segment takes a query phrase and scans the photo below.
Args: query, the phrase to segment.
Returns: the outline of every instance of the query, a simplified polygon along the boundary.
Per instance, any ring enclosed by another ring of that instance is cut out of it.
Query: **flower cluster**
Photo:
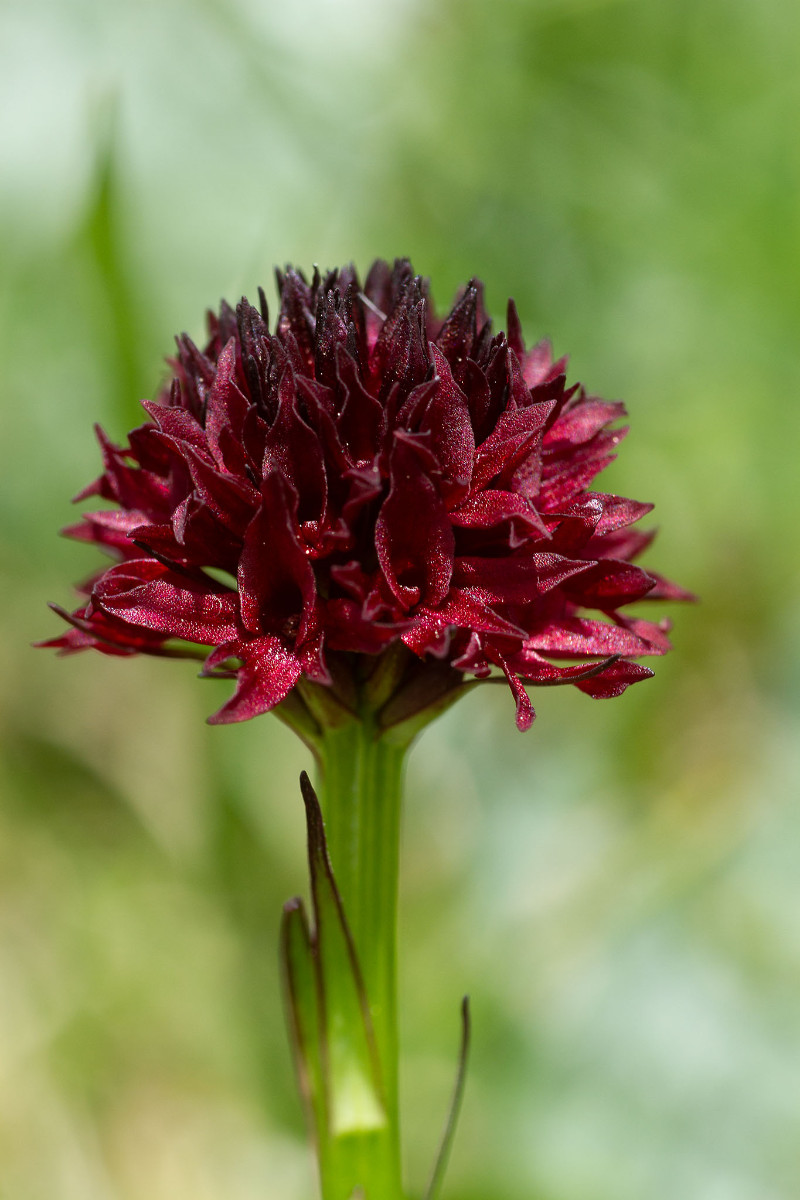
[[[403,665],[397,683],[430,670],[453,686],[503,672],[516,698],[518,726],[527,728],[534,716],[524,685],[572,683],[593,697],[613,696],[653,672],[631,660],[667,651],[666,625],[624,615],[624,608],[645,598],[685,598],[687,593],[632,563],[652,537],[632,528],[652,506],[590,489],[592,480],[612,459],[625,430],[614,426],[625,410],[565,384],[564,361],[553,362],[547,342],[526,350],[513,301],[508,306],[507,333],[493,334],[483,306],[481,283],[472,279],[443,320],[431,307],[427,283],[403,260],[374,263],[362,287],[352,267],[307,279],[292,268],[279,275],[279,314],[272,334],[262,292],[260,311],[245,301],[209,316],[209,341],[202,351],[185,335],[179,338],[171,382],[156,402],[143,402],[149,419],[120,448],[98,431],[105,471],[77,499],[98,496],[116,506],[87,514],[66,533],[107,550],[117,562],[88,581],[83,605],[66,617],[72,628],[46,644],[71,652],[89,647],[111,654],[172,654],[176,639],[210,648],[204,671],[236,677],[236,692],[211,720],[224,723],[250,718],[279,704],[303,680],[332,688],[363,658],[401,647]]]

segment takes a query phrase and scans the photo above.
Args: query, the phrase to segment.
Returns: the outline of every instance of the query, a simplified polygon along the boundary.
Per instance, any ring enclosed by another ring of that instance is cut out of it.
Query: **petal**
[[[268,636],[246,641],[235,639],[217,648],[206,661],[203,674],[210,675],[229,658],[241,658],[241,664],[237,672],[237,686],[233,697],[208,719],[209,724],[223,724],[243,721],[269,711],[285,698],[301,674],[301,667],[298,660],[277,637]]]
[[[576,685],[580,690],[594,698],[611,698],[621,695],[631,684],[653,676],[653,671],[646,667],[624,660],[619,660],[597,675],[583,681],[577,681]]]
[[[220,353],[214,382],[207,392],[206,404],[205,429],[208,446],[218,466],[222,470],[239,475],[245,475],[247,460],[243,444],[243,432],[250,405],[238,384],[236,376],[236,343],[232,337]]]
[[[533,536],[549,539],[549,531],[530,501],[514,492],[498,489],[486,489],[469,497],[449,513],[452,526],[475,529],[492,528],[508,520],[514,530],[511,542],[512,547]]]
[[[265,477],[271,472],[279,472],[295,490],[299,499],[297,521],[324,521],[327,504],[327,480],[322,450],[318,436],[301,417],[297,405],[297,392],[293,372],[287,367],[280,379],[278,394],[278,411],[275,421],[267,434],[263,470]]]
[[[668,580],[654,572],[648,572],[649,578],[655,581],[655,585],[650,589],[645,598],[649,600],[654,599],[676,601],[697,602],[697,595]]]
[[[626,415],[625,405],[619,402],[606,402],[594,397],[588,397],[565,409],[548,430],[544,439],[546,448],[555,447],[557,443],[566,442],[572,447],[589,441],[608,424]]]
[[[657,646],[638,633],[633,622],[624,627],[600,621],[574,617],[564,617],[529,636],[524,643],[525,647],[547,654],[559,656],[607,656],[612,655],[633,656],[662,653],[669,648],[669,643],[658,642]]]
[[[487,655],[491,661],[501,668],[508,682],[516,701],[516,721],[517,727],[522,733],[530,728],[536,716],[534,709],[522,681],[509,666],[502,654],[490,645],[487,645]]]
[[[131,625],[168,637],[179,638],[199,644],[214,645],[234,637],[236,633],[237,596],[235,592],[209,579],[184,577],[170,571],[161,564],[145,559],[110,569],[95,586],[92,598],[102,610]]]
[[[233,533],[241,536],[249,523],[258,499],[258,492],[246,478],[238,478],[218,470],[207,460],[190,447],[184,446],[182,456],[189,470],[197,496],[223,525]]]
[[[513,469],[539,442],[541,432],[554,405],[553,400],[532,404],[524,408],[510,407],[501,415],[493,432],[477,449],[472,483],[473,491],[483,487],[502,472]]]
[[[654,588],[654,577],[641,569],[625,561],[608,559],[589,564],[589,569],[573,583],[566,583],[565,591],[583,606],[610,610],[643,598]]]
[[[421,601],[429,606],[438,604],[447,594],[453,569],[454,537],[443,500],[421,464],[419,456],[408,438],[395,437],[391,457],[391,489],[381,507],[375,528],[375,544],[379,563],[391,591],[405,609]]]
[[[266,477],[262,486],[261,503],[246,532],[238,573],[241,614],[245,628],[254,633],[284,633],[289,625],[294,626],[293,632],[301,638],[312,617],[316,591],[313,568],[298,539],[296,525],[297,495],[287,481],[276,471]]]
[[[596,564],[580,560],[572,560],[556,554],[536,553],[496,558],[463,556],[456,559],[452,579],[453,584],[468,590],[469,597],[490,603],[525,603],[564,583],[573,576],[586,572]]]
[[[337,355],[337,373],[344,400],[337,423],[338,432],[351,453],[354,462],[361,463],[371,462],[379,451],[385,430],[385,415],[382,405],[365,389],[355,361],[342,348]]]
[[[99,546],[116,551],[128,557],[138,557],[142,553],[134,544],[130,535],[146,521],[145,515],[140,511],[102,510],[97,512],[84,514],[79,522],[66,527],[61,531],[62,535],[78,541],[93,543]]]
[[[441,467],[443,478],[443,493],[445,500],[463,496],[469,488],[475,451],[475,442],[467,398],[452,376],[449,364],[439,349],[432,342],[430,348],[436,374],[434,378],[435,390],[422,419],[420,430],[431,434],[434,453]]]
[[[603,513],[596,529],[597,535],[603,535],[633,524],[653,510],[653,504],[639,502],[610,494],[596,493],[587,498],[598,499],[602,502]]]
[[[123,656],[139,653],[158,654],[162,652],[164,638],[149,631],[135,628],[90,605],[70,614],[54,603],[51,608],[72,627],[59,637],[36,643],[37,647],[55,648],[66,654],[89,648],[96,649],[104,653]]]

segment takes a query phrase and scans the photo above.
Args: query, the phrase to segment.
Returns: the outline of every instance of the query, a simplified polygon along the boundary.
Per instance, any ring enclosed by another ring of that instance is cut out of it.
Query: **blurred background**
[[[0,451],[3,658],[0,847],[0,1197],[13,1200],[311,1200],[316,1191],[285,1041],[275,953],[281,902],[306,886],[297,780],[307,755],[274,718],[213,730],[203,724],[229,685],[195,679],[191,664],[34,654],[28,643],[60,629],[45,601],[70,602],[70,585],[95,567],[96,553],[55,536],[73,516],[68,501],[100,468],[91,422],[122,439],[160,383],[174,332],[202,333],[204,308],[271,284],[274,264],[329,265],[409,254],[443,306],[471,274],[482,276],[497,320],[513,294],[529,341],[547,335],[593,392],[628,402],[633,430],[603,486],[654,503],[662,531],[647,561],[702,595],[702,605],[675,612],[675,650],[650,681],[607,704],[564,688],[533,693],[539,717],[529,734],[516,733],[511,697],[498,688],[474,693],[424,734],[412,757],[404,838],[401,931],[403,1079],[409,1185],[420,1193],[452,1086],[461,992],[472,994],[475,1039],[469,1086],[445,1195],[455,1200],[787,1200],[800,1195],[800,772],[797,596],[798,322],[800,315],[800,7],[781,0],[126,0],[33,0],[1,8],[0,87],[2,433]]]

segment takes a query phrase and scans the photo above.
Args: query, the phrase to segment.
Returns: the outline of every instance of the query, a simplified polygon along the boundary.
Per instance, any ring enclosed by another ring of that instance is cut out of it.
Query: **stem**
[[[330,859],[361,969],[373,1029],[387,1121],[381,1128],[355,1129],[330,1139],[321,1163],[323,1200],[348,1200],[359,1187],[365,1200],[402,1200],[398,1108],[398,1050],[396,984],[396,947],[399,840],[403,770],[407,744],[397,744],[379,735],[372,712],[366,710],[361,717],[325,729],[317,744],[322,802]]]

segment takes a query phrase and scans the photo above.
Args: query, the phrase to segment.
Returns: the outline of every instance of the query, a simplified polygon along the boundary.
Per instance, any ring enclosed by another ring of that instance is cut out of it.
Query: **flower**
[[[472,279],[444,320],[434,314],[426,281],[402,260],[374,263],[363,286],[352,266],[311,280],[292,268],[278,275],[280,306],[274,335],[262,291],[260,312],[246,301],[208,317],[209,341],[202,351],[185,335],[178,338],[172,378],[156,402],[143,402],[148,418],[120,448],[98,430],[105,471],[76,498],[99,497],[117,507],[88,513],[65,534],[100,546],[117,561],[85,584],[86,603],[65,617],[72,628],[46,644],[68,652],[91,648],[115,655],[187,653],[186,642],[210,649],[203,672],[236,678],[236,692],[210,720],[217,723],[250,719],[315,684],[344,704],[371,664],[392,662],[391,686],[382,698],[384,724],[400,720],[471,679],[505,676],[516,699],[518,726],[527,729],[535,715],[524,686],[571,683],[592,697],[611,697],[653,672],[632,660],[668,650],[667,625],[625,615],[623,609],[643,599],[688,598],[681,589],[632,563],[653,537],[633,528],[652,506],[589,489],[627,431],[615,425],[625,409],[566,385],[564,359],[554,363],[546,341],[526,350],[513,300],[508,305],[507,332],[493,335],[478,280]]]

